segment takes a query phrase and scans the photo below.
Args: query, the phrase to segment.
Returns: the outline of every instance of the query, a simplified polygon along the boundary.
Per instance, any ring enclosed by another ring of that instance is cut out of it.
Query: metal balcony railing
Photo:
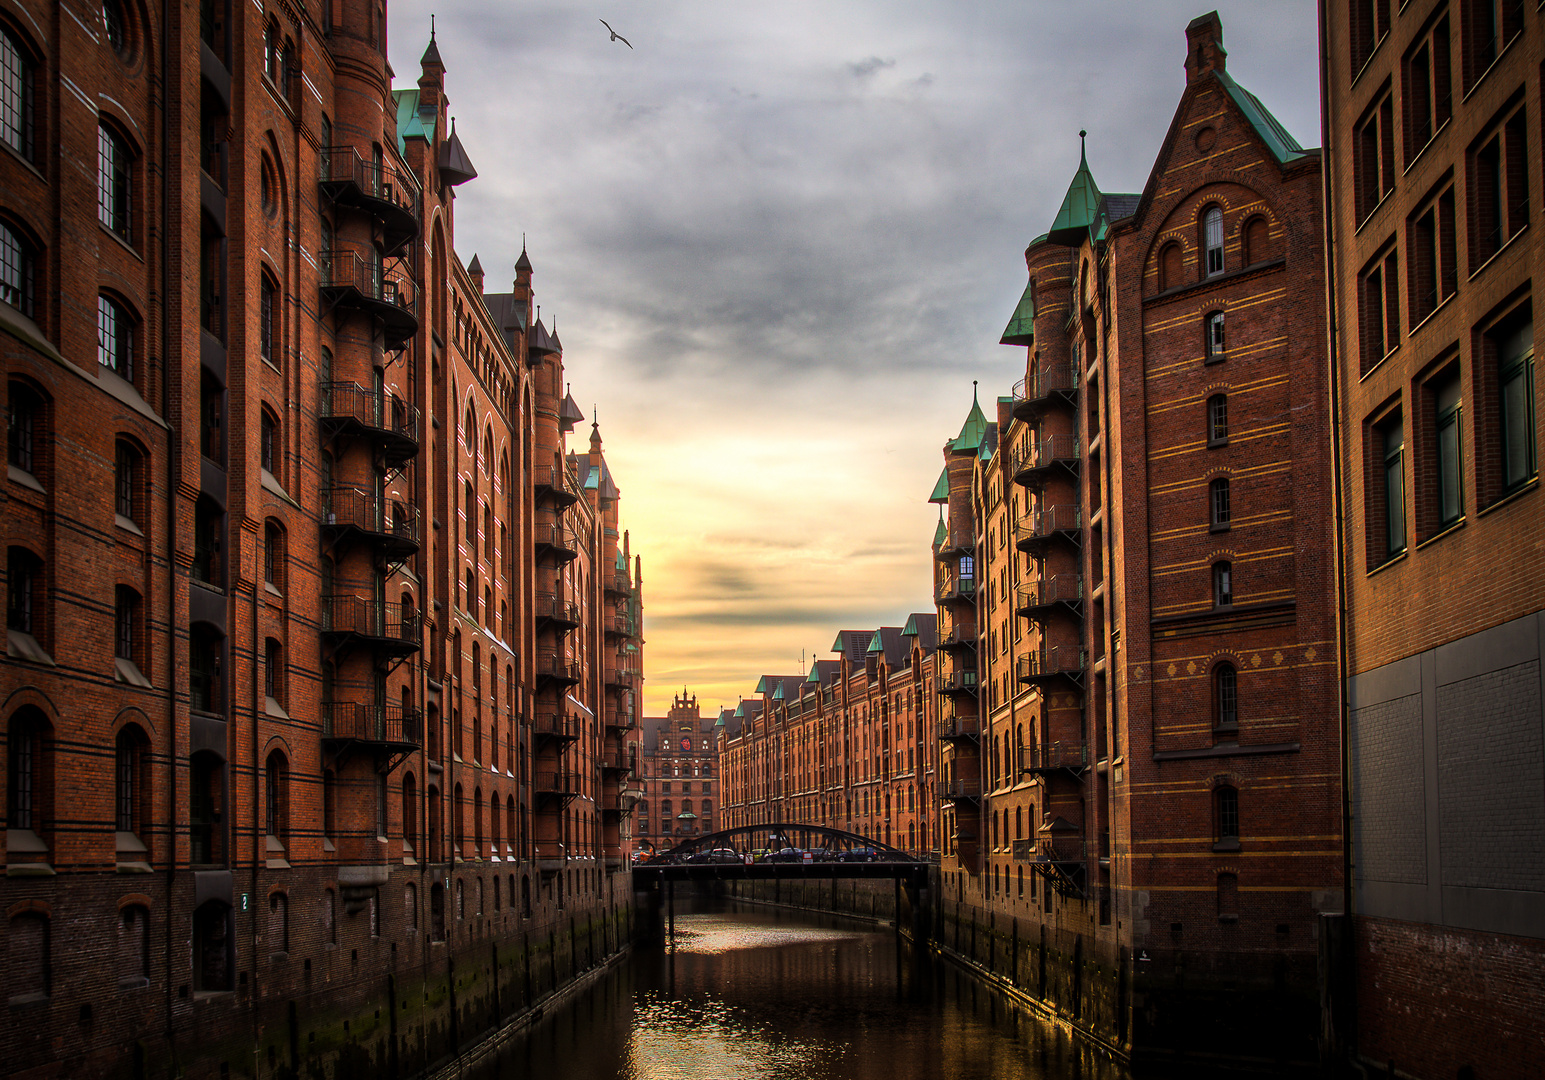
[[[1084,839],[1075,837],[1058,837],[1054,838],[1042,838],[1037,844],[1035,861],[1049,863],[1082,863],[1088,856],[1088,844]]]
[[[1019,450],[1013,464],[1013,474],[1017,482],[1025,483],[1037,474],[1057,464],[1075,465],[1082,458],[1078,434],[1063,433],[1044,436],[1026,441]]]
[[[938,734],[940,739],[976,738],[980,730],[980,716],[953,716],[941,718],[937,723]]]
[[[1060,770],[1080,772],[1088,768],[1088,747],[1086,743],[1065,743],[1060,741],[1019,747],[1019,757],[1022,772],[1043,773]]]
[[[540,593],[535,595],[533,611],[536,620],[545,620],[570,626],[577,626],[580,622],[580,612],[578,603],[554,594]]]
[[[1022,404],[1031,405],[1044,401],[1054,394],[1074,395],[1078,390],[1078,372],[1073,365],[1066,363],[1041,364],[1029,372],[1026,377],[1015,383],[1011,391],[1014,399],[1014,406],[1017,411]]]
[[[1021,655],[1016,660],[1016,675],[1019,682],[1035,682],[1058,676],[1078,678],[1085,669],[1086,654],[1082,648],[1070,646],[1052,646]]]
[[[416,708],[404,708],[400,705],[345,701],[322,701],[322,736],[324,740],[348,740],[386,745],[420,746],[423,734],[423,712]]]
[[[618,570],[604,578],[604,585],[607,592],[622,595],[628,595],[631,591],[628,572],[624,570]]]
[[[368,159],[350,145],[323,148],[320,158],[320,181],[325,192],[335,201],[358,208],[378,218],[383,224],[383,248],[388,257],[398,255],[406,244],[420,234],[421,224],[416,195],[416,185],[410,177],[396,171],[382,162]]]
[[[1061,503],[1044,506],[1027,514],[1015,524],[1015,544],[1024,549],[1059,535],[1078,534],[1081,529],[1081,508],[1075,503]]]
[[[538,497],[546,496],[563,505],[570,505],[578,499],[578,494],[574,490],[574,485],[564,468],[559,466],[533,468],[533,486]]]
[[[365,434],[402,441],[410,457],[418,448],[420,436],[420,415],[417,409],[393,394],[366,388],[352,381],[333,381],[322,385],[321,418],[336,428],[349,428]]]
[[[935,685],[936,691],[943,694],[960,693],[976,693],[979,684],[978,673],[973,670],[958,670],[945,673],[939,677]]]
[[[534,790],[540,795],[564,797],[565,798],[576,796],[578,792],[577,773],[563,770],[551,771],[536,771],[534,778]]]
[[[957,576],[947,575],[937,583],[935,596],[936,602],[973,601],[976,590],[976,580],[974,575]]]
[[[535,548],[540,552],[550,553],[565,561],[576,558],[579,552],[579,545],[574,533],[568,526],[559,521],[536,521],[533,526]]]
[[[401,331],[408,336],[417,329],[416,290],[412,280],[406,273],[387,269],[385,264],[369,252],[342,247],[318,253],[319,287],[339,294],[334,301],[367,308],[388,324],[388,332]]]
[[[580,679],[580,661],[556,653],[542,652],[535,655],[535,669],[538,677],[568,683],[577,683]]]
[[[567,740],[577,739],[579,735],[577,719],[571,714],[555,712],[541,712],[533,715],[531,719],[531,730],[534,736],[554,739]]]
[[[414,607],[395,602],[386,602],[345,595],[332,595],[323,598],[322,632],[326,634],[350,635],[404,648],[409,652],[421,648],[422,618]]]
[[[402,547],[408,552],[418,549],[420,542],[420,520],[418,507],[404,501],[379,497],[369,492],[354,488],[340,486],[329,489],[324,502],[323,523],[327,528],[341,530],[352,529],[365,534],[390,547]]]
[[[1083,600],[1082,575],[1077,573],[1065,573],[1030,581],[1020,587],[1017,591],[1016,611],[1025,614],[1059,604],[1076,605]]]
[[[941,793],[948,799],[979,799],[982,793],[982,781],[977,778],[961,778],[946,780],[940,786]]]

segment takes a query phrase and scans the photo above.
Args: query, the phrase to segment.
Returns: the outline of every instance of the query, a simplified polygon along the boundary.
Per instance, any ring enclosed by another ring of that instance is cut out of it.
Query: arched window
[[[25,234],[9,223],[0,221],[0,300],[12,306],[29,318],[34,315],[34,303],[37,250]]]
[[[1210,277],[1223,272],[1225,268],[1223,215],[1220,207],[1212,206],[1207,209],[1203,216],[1204,247],[1205,259],[1205,276]]]
[[[136,374],[134,320],[125,307],[115,299],[104,294],[99,294],[97,307],[98,323],[98,354],[99,366],[133,384]]]
[[[32,160],[34,155],[35,102],[36,66],[32,51],[7,28],[0,28],[0,139],[27,160]]]
[[[1233,873],[1224,872],[1218,874],[1216,892],[1218,918],[1225,920],[1233,920],[1238,918],[1239,908],[1238,885],[1238,875]]]
[[[1225,784],[1214,789],[1214,816],[1217,847],[1238,849],[1240,841],[1240,829],[1238,791],[1234,786]]]
[[[429,786],[426,790],[426,835],[430,862],[442,862],[442,841],[440,793],[435,787]]]
[[[115,513],[126,522],[137,527],[142,524],[144,501],[141,489],[144,478],[142,461],[144,456],[135,444],[125,439],[117,439],[115,445],[115,466],[114,479]]]
[[[1159,258],[1159,290],[1163,291],[1174,288],[1182,284],[1183,262],[1183,251],[1179,243],[1171,242],[1162,248]]]
[[[13,380],[8,383],[8,465],[30,474],[39,473],[41,464],[41,452],[47,444],[48,414],[48,402],[29,383]],[[5,226],[0,222],[0,296],[4,291],[3,270]]]
[[[1213,686],[1214,720],[1217,728],[1226,729],[1237,727],[1238,721],[1237,678],[1237,670],[1231,663],[1223,662],[1215,667],[1212,678]]]
[[[265,269],[260,275],[259,304],[259,355],[263,361],[273,366],[278,366],[277,287]]]
[[[502,801],[495,792],[490,799],[489,815],[490,853],[493,858],[499,858],[501,851],[501,819]]]
[[[1225,560],[1212,564],[1212,599],[1215,607],[1227,607],[1233,604],[1232,587],[1231,562]]]
[[[276,749],[268,755],[265,766],[265,823],[268,836],[282,842],[288,836],[288,776],[287,761],[283,753]]]
[[[464,423],[463,432],[464,445],[469,455],[475,455],[477,444],[477,427],[473,405],[470,400],[467,406]]]
[[[263,558],[264,584],[276,592],[282,593],[285,581],[285,535],[281,525],[275,520],[271,519],[265,523]]]
[[[143,731],[136,725],[126,725],[117,735],[115,749],[115,828],[118,833],[139,834],[146,820],[147,786],[145,782],[149,742]]]
[[[23,830],[38,834],[46,830],[51,808],[51,727],[42,712],[35,708],[27,707],[17,711],[10,719],[7,735],[7,830]]]
[[[1209,397],[1206,407],[1206,420],[1207,440],[1209,445],[1216,445],[1226,442],[1228,437],[1228,411],[1227,396],[1223,394],[1216,394]]]
[[[278,20],[270,20],[265,30],[264,45],[264,72],[271,81],[278,85],[280,80],[283,45]]]
[[[1229,527],[1231,519],[1231,503],[1230,480],[1224,476],[1211,481],[1209,485],[1209,517],[1210,527],[1215,531],[1222,531]]]
[[[98,132],[98,217],[102,225],[125,241],[132,241],[132,173],[133,155],[128,142],[121,134],[106,122],[100,122]]]

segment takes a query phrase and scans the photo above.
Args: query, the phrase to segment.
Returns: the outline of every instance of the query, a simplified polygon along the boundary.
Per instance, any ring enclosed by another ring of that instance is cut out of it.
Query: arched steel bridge
[[[634,888],[649,888],[661,882],[713,880],[782,879],[894,878],[916,887],[926,886],[929,864],[895,848],[861,835],[809,824],[775,823],[739,827],[692,838],[633,866]]]

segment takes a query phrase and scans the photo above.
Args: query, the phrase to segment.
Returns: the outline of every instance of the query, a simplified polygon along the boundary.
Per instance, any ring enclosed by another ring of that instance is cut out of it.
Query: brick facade
[[[1321,61],[1325,96],[1333,411],[1342,528],[1339,573],[1347,611],[1343,631],[1356,1017],[1339,1030],[1345,1048],[1380,1069],[1416,1078],[1525,1075],[1545,1042],[1538,1003],[1545,935],[1545,682],[1545,579],[1537,454],[1542,443],[1533,350],[1532,283],[1545,251],[1532,219],[1539,202],[1542,29],[1536,5],[1473,1],[1405,5],[1338,1],[1323,5]]]
[[[200,1075],[346,1070],[359,1057],[406,1071],[423,1067],[622,944],[631,898],[625,883],[634,692],[641,673],[641,587],[596,427],[586,452],[566,443],[580,416],[567,392],[561,343],[533,316],[532,265],[523,253],[508,293],[485,293],[482,267],[454,253],[454,188],[476,176],[448,122],[444,64],[432,38],[413,89],[390,89],[383,8],[350,0],[313,9],[206,2],[198,12],[109,3],[78,19],[61,5],[0,4],[6,62],[21,71],[0,158],[0,274],[10,445],[5,500],[9,647],[0,674],[8,817],[0,898],[11,1007],[0,1024],[12,1074],[136,1075],[173,1067]]]

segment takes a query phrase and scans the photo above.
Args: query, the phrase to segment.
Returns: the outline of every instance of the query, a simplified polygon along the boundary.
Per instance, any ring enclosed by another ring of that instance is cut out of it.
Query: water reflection
[[[683,1080],[873,1078],[877,1080],[1117,1080],[1126,1075],[1064,1033],[1023,1014],[954,969],[917,960],[891,934],[843,920],[818,921],[745,905],[677,916],[675,949],[638,953],[563,1007],[557,1007],[476,1076],[483,1080],[536,1076],[549,1080]]]

